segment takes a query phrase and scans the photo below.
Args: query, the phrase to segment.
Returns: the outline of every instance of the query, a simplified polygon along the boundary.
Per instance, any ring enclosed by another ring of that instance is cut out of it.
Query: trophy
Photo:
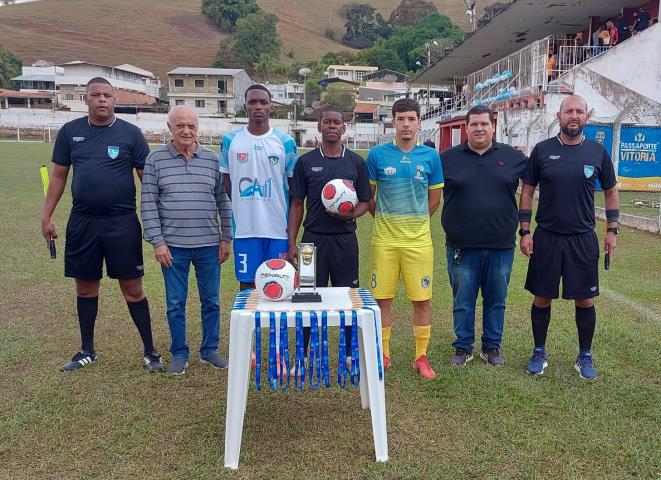
[[[316,246],[312,243],[300,243],[299,248],[298,262],[299,270],[299,284],[292,298],[292,303],[317,302],[322,302],[321,296],[316,290]]]

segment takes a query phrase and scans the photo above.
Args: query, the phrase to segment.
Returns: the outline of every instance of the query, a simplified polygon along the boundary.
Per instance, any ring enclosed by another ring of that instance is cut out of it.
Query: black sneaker
[[[486,349],[481,352],[480,357],[486,362],[490,365],[498,367],[501,367],[505,365],[505,362],[499,354],[499,350],[495,349]]]
[[[145,366],[149,372],[153,373],[164,370],[164,368],[160,354],[155,350],[151,352],[144,355],[144,362]]]
[[[469,362],[473,360],[472,352],[469,352],[462,349],[456,349],[455,354],[450,360],[451,364],[455,366],[464,366]]]
[[[98,356],[94,353],[90,353],[85,351],[78,351],[73,357],[70,361],[61,366],[59,370],[62,372],[73,371],[84,367],[96,361]]]

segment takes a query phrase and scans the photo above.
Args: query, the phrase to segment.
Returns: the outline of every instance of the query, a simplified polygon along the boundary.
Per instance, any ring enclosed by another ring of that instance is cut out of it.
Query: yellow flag
[[[41,178],[43,187],[44,195],[45,197],[47,194],[47,192],[49,184],[49,174],[48,170],[46,166],[42,166],[40,169]]]

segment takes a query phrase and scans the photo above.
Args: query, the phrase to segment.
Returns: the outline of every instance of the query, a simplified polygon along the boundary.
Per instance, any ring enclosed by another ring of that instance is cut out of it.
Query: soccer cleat
[[[527,368],[527,372],[534,375],[541,375],[544,373],[544,369],[548,366],[547,355],[543,347],[535,347],[533,354],[530,359]]]
[[[473,356],[471,352],[461,349],[455,349],[455,355],[451,357],[450,361],[452,365],[457,366],[464,366],[469,362],[473,360]]]
[[[70,361],[60,367],[59,371],[64,372],[76,370],[84,367],[96,361],[98,356],[94,353],[90,353],[86,351],[78,351],[73,357]]]
[[[591,380],[597,378],[599,373],[594,369],[593,364],[592,354],[589,352],[584,352],[579,354],[576,361],[575,368],[579,375],[581,379],[586,379]]]
[[[186,369],[189,365],[187,359],[179,358],[173,358],[168,367],[168,372],[173,375],[181,375],[185,374]]]
[[[222,369],[227,368],[228,364],[227,359],[222,357],[216,352],[211,355],[206,357],[200,358],[200,363],[205,364],[217,369]]]
[[[418,359],[413,362],[413,369],[421,375],[424,379],[431,380],[436,377],[436,374],[431,367],[426,356],[427,355],[421,355]]]
[[[162,361],[161,356],[155,349],[153,351],[144,355],[144,362],[145,366],[149,372],[153,373],[164,370],[164,367]]]
[[[392,361],[390,357],[389,357],[384,354],[382,359],[383,361],[383,368],[385,369],[389,369],[392,365]]]
[[[501,367],[505,365],[505,362],[500,355],[498,349],[488,349],[484,350],[480,353],[480,357],[490,365],[498,367]]]

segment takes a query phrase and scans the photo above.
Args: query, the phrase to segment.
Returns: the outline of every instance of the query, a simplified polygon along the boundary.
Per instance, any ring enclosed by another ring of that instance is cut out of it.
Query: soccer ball
[[[342,179],[335,179],[330,181],[323,187],[321,197],[322,202],[327,210],[333,213],[349,213],[354,208],[358,201],[356,192],[354,186],[350,181]]]
[[[296,271],[292,264],[283,259],[271,259],[262,263],[256,271],[255,280],[256,289],[264,299],[275,301],[281,301],[291,296],[295,289],[297,282],[297,276]]]

